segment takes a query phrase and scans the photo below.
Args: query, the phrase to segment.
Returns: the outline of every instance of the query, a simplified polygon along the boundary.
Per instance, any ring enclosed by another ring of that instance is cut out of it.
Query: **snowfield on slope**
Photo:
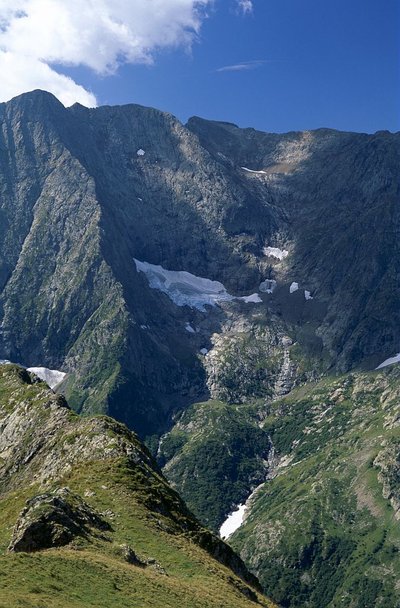
[[[248,296],[238,297],[229,294],[222,283],[205,278],[197,276],[185,271],[172,271],[164,269],[161,265],[155,265],[134,259],[137,271],[145,274],[150,287],[163,292],[178,306],[187,306],[206,312],[205,305],[216,306],[221,302],[228,301],[242,300],[246,303],[258,303],[263,302],[257,292]]]
[[[53,370],[43,367],[31,367],[26,370],[32,372],[42,380],[47,383],[50,388],[53,389],[57,386],[65,379],[66,373],[62,372],[58,370]]]
[[[227,539],[242,525],[246,509],[246,504],[240,504],[235,511],[231,513],[222,525],[219,532],[222,539]]]
[[[400,363],[400,353],[398,353],[398,354],[392,357],[387,359],[383,362],[376,368],[375,369],[377,370],[393,364],[396,363]]]
[[[20,366],[23,367],[29,372],[33,373],[39,378],[48,384],[48,385],[52,390],[57,386],[65,379],[66,373],[58,370],[52,370],[48,368],[42,367],[32,367],[26,368],[22,365]],[[0,360],[0,365],[5,364],[12,364],[12,362],[8,360]]]

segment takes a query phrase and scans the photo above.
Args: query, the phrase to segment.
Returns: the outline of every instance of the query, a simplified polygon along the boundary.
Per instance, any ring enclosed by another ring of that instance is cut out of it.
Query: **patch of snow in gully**
[[[215,306],[221,302],[226,301],[232,301],[240,299],[248,303],[255,303],[262,302],[257,293],[249,296],[237,297],[230,295],[222,283],[205,278],[197,276],[185,271],[172,271],[164,269],[161,265],[155,265],[134,259],[137,271],[145,274],[150,287],[162,291],[178,306],[188,306],[206,312],[205,305]]]
[[[292,282],[290,286],[290,293],[294,293],[295,292],[299,289],[299,284],[296,282]]]
[[[241,503],[236,510],[231,513],[225,521],[220,528],[219,532],[222,539],[227,539],[242,525],[246,509],[246,505]]]
[[[313,296],[311,296],[311,292],[307,290],[304,290],[305,299],[308,300],[312,300],[313,298]]]

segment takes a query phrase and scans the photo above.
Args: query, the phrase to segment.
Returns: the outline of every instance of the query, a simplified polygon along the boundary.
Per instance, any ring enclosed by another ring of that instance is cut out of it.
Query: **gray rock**
[[[133,258],[221,281],[234,296],[255,293],[262,281],[276,281],[277,286],[258,307],[262,316],[268,306],[276,312],[285,331],[302,332],[306,348],[338,370],[347,370],[362,362],[372,367],[396,352],[400,340],[399,209],[397,202],[399,182],[400,134],[380,133],[373,135],[345,133],[324,129],[304,133],[270,134],[194,118],[185,126],[169,114],[140,106],[88,109],[78,105],[66,109],[49,93],[34,91],[0,105],[0,200],[0,357],[29,366],[40,365],[69,372],[62,388],[74,408],[85,413],[108,412],[145,435],[165,431],[174,412],[216,390],[216,383],[205,367],[209,357],[199,358],[198,352],[222,328],[229,314],[212,310],[197,337],[182,330],[188,321],[193,322],[193,311],[175,306],[166,295],[149,288],[145,277],[136,271]],[[290,254],[281,260],[265,255],[264,247],[284,248]],[[232,387],[231,400],[254,393],[248,386]],[[282,286],[298,281],[303,290],[289,295]],[[251,304],[236,307],[237,317],[252,315]],[[231,370],[243,379],[250,366]],[[303,289],[311,290],[315,299],[304,302]],[[199,327],[205,314],[198,314],[194,326]],[[263,171],[252,174],[241,167]]]
[[[86,537],[90,535],[98,535],[103,532],[111,529],[110,525],[78,495],[73,493],[67,488],[61,488],[51,493],[47,493],[35,496],[27,501],[26,506],[21,513],[15,526],[8,550],[14,552],[30,552],[67,545],[78,536]]]

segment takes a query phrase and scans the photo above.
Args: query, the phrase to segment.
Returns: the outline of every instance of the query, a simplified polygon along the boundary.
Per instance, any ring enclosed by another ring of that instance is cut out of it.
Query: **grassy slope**
[[[6,551],[15,522],[27,499],[43,490],[43,485],[18,484],[18,489],[6,485],[0,504],[0,607],[70,608],[92,606],[99,608],[138,606],[142,608],[180,606],[197,608],[216,607],[242,607],[253,605],[239,590],[248,587],[228,569],[215,560],[195,542],[199,534],[189,512],[184,509],[178,496],[168,488],[164,479],[149,467],[132,467],[126,458],[113,458],[88,460],[65,471],[61,478],[53,479],[46,484],[46,491],[62,486],[66,486],[83,496],[86,502],[105,514],[113,527],[107,538],[94,540],[80,539],[67,548],[52,549],[31,554],[11,554]],[[15,367],[0,367],[0,406],[4,412],[10,413],[16,403],[23,403],[27,413],[43,407],[43,383],[26,385],[15,372]],[[141,558],[155,558],[168,574],[163,574],[150,567],[144,569],[127,564],[120,555],[120,544],[129,544]],[[68,423],[68,439],[60,429],[59,441],[70,445],[74,438],[73,425],[77,438],[81,432],[81,419],[71,413]],[[114,440],[112,426],[108,431],[110,440]],[[271,605],[259,596],[261,605]],[[121,426],[117,424],[115,434],[121,433]],[[88,442],[97,438],[87,435]]]
[[[209,401],[192,405],[181,417],[178,423],[162,441],[160,453],[163,460],[167,462],[164,471],[169,480],[178,490],[197,517],[213,529],[217,530],[233,505],[245,499],[249,494],[251,487],[255,487],[264,480],[266,471],[266,461],[270,447],[269,435],[260,428],[256,408],[245,405],[229,405],[220,401]]]
[[[397,581],[400,576],[400,528],[393,506],[400,504],[400,409],[400,368],[395,366],[382,372],[355,373],[304,385],[292,391],[288,396],[268,405],[269,415],[262,422],[256,412],[265,410],[261,402],[241,405],[211,401],[194,405],[185,412],[161,444],[161,454],[166,460],[165,473],[198,516],[216,529],[233,505],[243,501],[256,484],[266,478],[265,460],[272,440],[276,457],[282,458],[275,477],[263,485],[256,494],[244,526],[235,533],[230,542],[261,581],[267,594],[283,606],[317,608],[347,606],[353,608],[396,607],[400,601],[400,589]]]
[[[386,608],[398,606],[400,601],[398,582],[400,575],[400,526],[389,500],[384,498],[375,459],[386,445],[400,442],[399,414],[400,370],[393,368],[382,373],[355,374],[319,383],[310,390],[302,387],[275,405],[263,428],[270,433],[276,449],[283,455],[290,455],[292,462],[279,470],[277,476],[257,493],[245,525],[232,537],[232,544],[258,575],[267,593],[284,606],[309,606],[315,608],[347,606],[354,608],[381,606]],[[392,480],[395,493],[400,491],[400,478]]]

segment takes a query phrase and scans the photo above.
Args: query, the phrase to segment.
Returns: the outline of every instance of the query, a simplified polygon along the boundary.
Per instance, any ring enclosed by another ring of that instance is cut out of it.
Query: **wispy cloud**
[[[215,70],[215,72],[236,72],[253,70],[259,68],[268,63],[272,63],[274,60],[250,60],[252,61],[247,61],[221,67]]]
[[[252,0],[237,0],[238,9],[243,15],[250,14],[253,12],[253,4]]]

